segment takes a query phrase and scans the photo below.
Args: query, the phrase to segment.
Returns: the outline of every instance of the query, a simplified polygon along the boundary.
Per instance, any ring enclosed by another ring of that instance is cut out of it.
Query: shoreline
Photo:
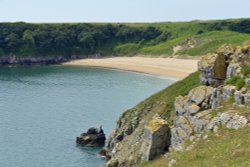
[[[109,58],[87,59],[82,59],[74,60],[64,63],[63,64],[63,65],[68,66],[77,66],[90,67],[105,68],[118,70],[129,71],[139,73],[152,75],[160,77],[168,78],[178,80],[182,79],[186,77],[190,74],[196,71],[197,71],[197,64],[198,60],[190,59],[165,58],[160,58],[138,57],[109,57]]]

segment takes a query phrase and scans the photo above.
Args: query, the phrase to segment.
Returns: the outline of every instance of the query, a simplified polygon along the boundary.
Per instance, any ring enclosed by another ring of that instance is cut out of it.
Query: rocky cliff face
[[[141,160],[144,161],[152,160],[158,155],[163,153],[167,151],[170,145],[170,129],[167,122],[161,118],[159,117],[154,117],[145,128],[142,140],[141,153]]]
[[[156,113],[149,108],[147,112],[139,113],[130,112],[129,119],[125,113],[119,120],[116,129],[111,136],[107,145],[107,149],[110,160],[105,164],[108,166],[136,166],[140,161],[151,160],[158,155],[168,151],[176,151],[184,149],[186,140],[192,142],[208,132],[217,132],[218,128],[222,126],[231,129],[238,129],[250,125],[250,45],[246,45],[242,47],[237,47],[227,46],[220,49],[215,53],[204,56],[200,61],[198,66],[201,73],[200,77],[200,81],[202,85],[193,89],[185,96],[176,97],[174,104],[176,115],[173,119],[173,125],[171,126],[166,122],[160,118],[153,117]]]
[[[249,86],[249,73],[244,73],[244,68],[250,68],[250,47],[248,44],[247,46],[234,48],[229,46],[222,48],[217,52],[203,57],[199,63],[198,67],[201,72],[201,82],[204,86],[198,87],[190,91],[188,95],[183,97],[181,96],[176,98],[175,105],[176,113],[176,117],[174,121],[174,125],[171,130],[171,149],[175,150],[179,150],[183,149],[184,141],[188,140],[192,141],[196,136],[197,134],[201,134],[208,130],[216,132],[219,126],[223,125],[231,129],[238,129],[248,125],[250,118],[250,109],[246,106],[243,112],[237,112],[239,111],[238,107],[250,103],[249,98],[250,91]],[[229,84],[225,81],[233,78],[233,77],[240,81],[244,82],[239,88],[237,85]],[[219,109],[223,106],[223,110]],[[226,103],[228,107],[225,107]]]

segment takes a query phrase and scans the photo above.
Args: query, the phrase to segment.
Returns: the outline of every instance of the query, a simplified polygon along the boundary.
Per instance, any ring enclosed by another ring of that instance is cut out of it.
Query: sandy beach
[[[70,62],[64,63],[64,65],[77,66],[99,67],[117,69],[130,71],[144,73],[154,75],[179,79],[185,78],[187,76],[191,73],[196,71],[197,69],[197,61],[199,60],[184,59],[166,58],[158,58],[136,57],[110,57],[112,58],[91,59],[87,59],[75,60]]]

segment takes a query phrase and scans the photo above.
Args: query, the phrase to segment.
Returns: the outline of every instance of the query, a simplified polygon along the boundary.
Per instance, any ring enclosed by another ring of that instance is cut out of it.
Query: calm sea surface
[[[90,127],[102,125],[107,136],[115,126],[115,123],[121,113],[132,107],[145,98],[173,83],[173,81],[135,73],[112,70],[92,68],[52,66],[44,67],[27,67],[5,68],[0,69],[0,167],[102,167],[105,161],[98,154],[99,148],[83,148],[75,146],[75,138]]]

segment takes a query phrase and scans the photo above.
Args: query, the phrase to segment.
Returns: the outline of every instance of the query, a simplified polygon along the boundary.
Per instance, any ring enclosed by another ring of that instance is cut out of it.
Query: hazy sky
[[[0,0],[0,22],[5,21],[46,22],[148,22],[171,21],[183,21],[201,19],[203,20],[214,19],[235,18],[250,17],[250,0]]]

